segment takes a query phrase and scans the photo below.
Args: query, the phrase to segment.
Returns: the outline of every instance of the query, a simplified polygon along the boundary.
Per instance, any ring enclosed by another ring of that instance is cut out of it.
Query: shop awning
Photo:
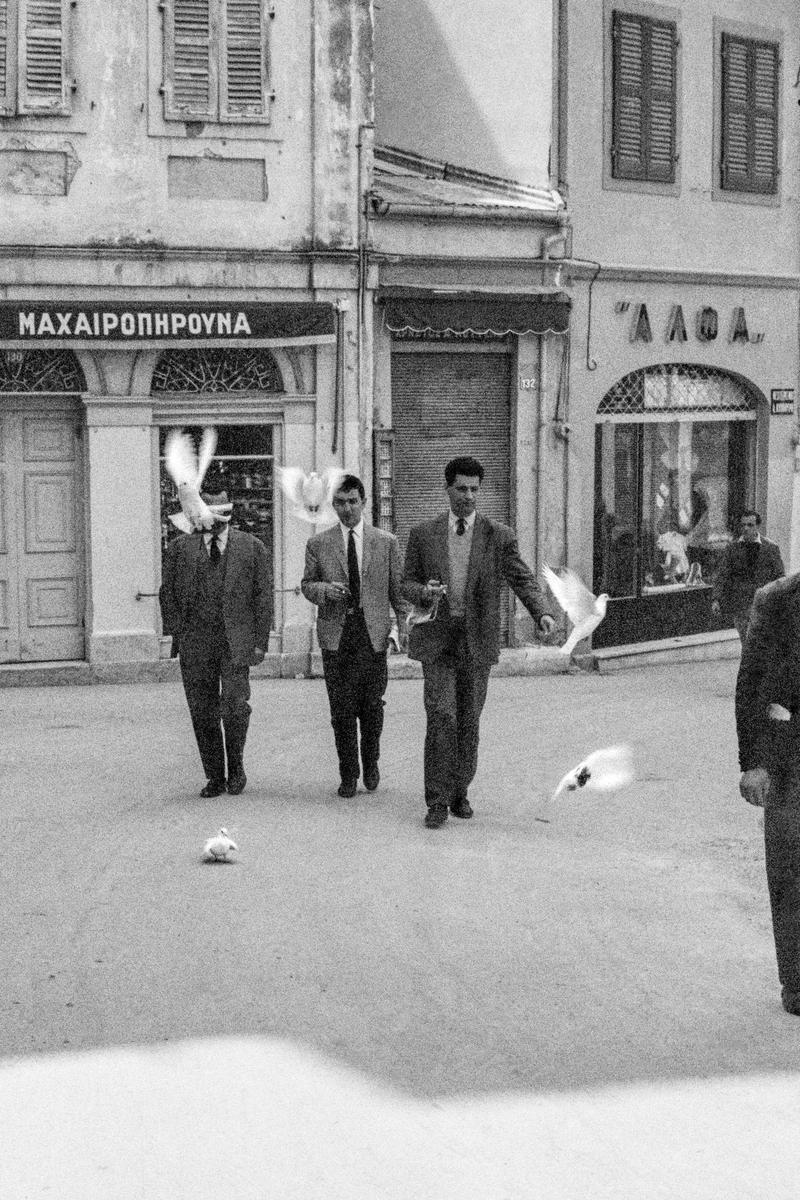
[[[443,298],[425,295],[384,298],[384,323],[386,328],[395,333],[438,333],[492,335],[496,336],[552,333],[565,334],[569,326],[570,300],[565,293],[551,293],[524,297],[501,294],[491,295],[485,294]]]

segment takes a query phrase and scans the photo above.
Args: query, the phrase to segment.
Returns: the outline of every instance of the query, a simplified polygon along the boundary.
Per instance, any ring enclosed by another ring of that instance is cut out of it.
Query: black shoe
[[[225,792],[225,780],[213,780],[209,779],[198,795],[203,798],[213,798],[217,797]]]
[[[788,1014],[800,1016],[800,992],[791,990],[783,986],[782,991],[782,1003],[783,1007]]]
[[[240,768],[229,775],[227,782],[227,792],[232,795],[237,795],[243,792],[247,782],[247,778],[243,769]]]
[[[380,773],[377,764],[375,767],[365,770],[363,778],[364,784],[367,791],[372,792],[376,790],[380,782]]]
[[[456,799],[450,806],[451,813],[456,817],[463,819],[470,819],[473,815],[473,810],[468,801],[466,795]]]
[[[448,820],[448,810],[446,806],[442,805],[437,805],[429,808],[424,820],[425,826],[429,828],[439,828]]]
[[[338,795],[343,798],[352,798],[356,795],[358,778],[353,778],[351,779],[343,779],[340,784],[338,790]]]

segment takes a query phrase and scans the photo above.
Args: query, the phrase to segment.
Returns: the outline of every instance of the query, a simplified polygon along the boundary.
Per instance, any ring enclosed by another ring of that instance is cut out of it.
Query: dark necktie
[[[209,552],[211,564],[218,564],[221,557],[221,553],[218,541],[218,535],[216,532],[212,532]]]
[[[465,532],[466,526],[464,517],[457,518],[456,532],[458,536],[462,536]]]
[[[352,608],[356,609],[360,608],[361,590],[359,568],[354,534],[352,528],[349,533],[348,542],[348,577]]]

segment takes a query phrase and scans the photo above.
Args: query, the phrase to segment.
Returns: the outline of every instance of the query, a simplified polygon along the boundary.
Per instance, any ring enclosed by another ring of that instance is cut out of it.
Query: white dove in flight
[[[206,861],[229,861],[228,856],[231,851],[237,851],[239,846],[230,838],[226,829],[222,827],[217,834],[206,841],[203,850],[203,855]]]
[[[314,471],[307,473],[301,468],[277,466],[276,469],[281,487],[290,504],[293,515],[312,524],[332,523],[338,519],[332,505],[333,496],[346,472],[340,469],[330,468],[324,471],[321,475]]]
[[[634,778],[633,750],[629,744],[619,744],[600,749],[590,754],[575,767],[564,775],[552,795],[544,804],[535,819],[547,822],[550,818],[550,807],[555,799],[564,792],[574,792],[580,789],[599,791],[608,791],[623,787],[632,782]]]
[[[559,649],[565,655],[570,656],[578,643],[589,636],[605,617],[609,596],[605,592],[595,597],[572,570],[563,567],[559,574],[544,564],[543,573],[547,584],[556,600],[574,626],[565,643]]]
[[[165,446],[165,466],[177,489],[182,511],[178,514],[171,514],[169,520],[186,534],[198,530],[211,530],[218,521],[230,521],[231,503],[210,506],[203,501],[200,494],[204,477],[216,449],[217,434],[213,426],[203,429],[199,455],[195,451],[193,439],[181,430],[173,429],[167,435]]]

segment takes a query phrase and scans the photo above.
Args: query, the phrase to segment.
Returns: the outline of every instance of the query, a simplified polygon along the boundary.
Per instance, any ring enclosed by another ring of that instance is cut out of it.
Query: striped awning
[[[443,298],[427,294],[384,297],[384,325],[393,333],[442,333],[504,336],[508,334],[565,334],[569,328],[570,300],[565,293],[549,293],[526,297],[504,294],[465,295]]]

